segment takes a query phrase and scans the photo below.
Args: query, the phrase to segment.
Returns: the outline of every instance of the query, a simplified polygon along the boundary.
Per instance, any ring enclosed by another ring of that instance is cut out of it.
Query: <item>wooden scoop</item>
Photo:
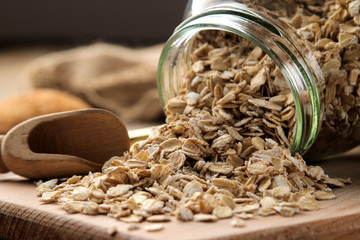
[[[57,178],[71,176],[77,174],[86,174],[90,171],[100,171],[103,163],[113,156],[119,156],[129,149],[130,142],[127,130],[123,122],[115,115],[109,111],[98,109],[85,109],[44,115],[30,119],[21,123],[13,128],[4,136],[0,136],[1,153],[0,164],[0,173],[10,171],[25,177],[32,179],[38,179]]]

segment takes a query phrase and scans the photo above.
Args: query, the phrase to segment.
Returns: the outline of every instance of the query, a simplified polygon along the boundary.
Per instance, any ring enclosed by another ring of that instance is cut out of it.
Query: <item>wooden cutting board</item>
[[[60,206],[55,204],[41,205],[35,191],[35,184],[20,177],[10,174],[0,175],[0,238],[9,239],[120,239],[132,240],[137,239],[204,239],[208,240],[221,239],[279,239],[360,239],[360,149],[353,154],[322,162],[320,164],[331,177],[352,177],[353,184],[341,189],[334,189],[338,199],[320,202],[320,209],[312,212],[304,212],[292,217],[273,216],[267,217],[258,217],[246,221],[246,226],[242,228],[234,228],[230,226],[230,219],[222,220],[215,223],[184,223],[174,220],[164,224],[164,230],[157,232],[147,232],[143,229],[147,222],[141,224],[141,229],[128,232],[126,224],[105,216],[89,216],[77,214],[69,214],[63,211]],[[117,227],[117,233],[113,236],[108,235],[108,230],[113,227]]]

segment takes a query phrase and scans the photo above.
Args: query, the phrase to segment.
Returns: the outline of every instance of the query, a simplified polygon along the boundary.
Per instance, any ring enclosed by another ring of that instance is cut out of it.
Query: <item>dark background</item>
[[[163,42],[167,40],[175,28],[181,21],[187,0],[135,0],[131,1],[117,0],[0,0],[0,44],[2,47],[10,45],[29,44],[49,44],[47,43],[84,44],[99,41],[126,44],[132,46],[153,44]]]

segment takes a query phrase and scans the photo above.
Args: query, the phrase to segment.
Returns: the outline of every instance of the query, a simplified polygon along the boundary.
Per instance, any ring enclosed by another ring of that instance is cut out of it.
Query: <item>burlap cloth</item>
[[[163,114],[162,108],[158,96],[156,78],[157,63],[162,49],[162,45],[158,45],[151,47],[136,49],[101,43],[56,53],[52,53],[34,60],[27,68],[26,74],[31,81],[34,87],[49,88],[53,88],[73,94],[81,98],[95,107],[99,107],[107,109],[117,114],[126,122],[136,121],[151,121],[159,119]]]

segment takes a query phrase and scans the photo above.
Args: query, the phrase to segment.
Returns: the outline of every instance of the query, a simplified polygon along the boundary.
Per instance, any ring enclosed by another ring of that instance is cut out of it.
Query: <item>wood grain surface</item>
[[[104,163],[113,156],[121,156],[124,152],[129,150],[130,142],[125,124],[120,118],[111,112],[103,109],[90,108],[90,109],[77,110],[48,114],[29,119],[15,126],[8,132],[0,143],[2,160],[7,169],[19,175],[32,179],[44,179],[66,177],[79,174],[86,174],[90,171],[94,172],[100,171]]]
[[[188,223],[179,222],[174,219],[169,223],[164,224],[164,230],[157,232],[146,232],[143,227],[149,223],[141,223],[141,229],[128,232],[126,224],[105,216],[89,216],[77,214],[66,214],[59,205],[52,204],[42,205],[36,195],[34,183],[13,174],[0,175],[0,238],[9,239],[133,239],[206,239],[210,240],[221,239],[278,239],[360,239],[360,150],[352,154],[319,163],[330,176],[337,177],[352,177],[352,184],[340,189],[335,189],[337,199],[328,201],[321,201],[319,210],[311,212],[304,212],[292,217],[273,216],[267,217],[258,217],[246,221],[246,226],[242,228],[234,228],[230,226],[230,219],[222,220],[215,223],[198,223],[194,222]],[[113,236],[108,235],[108,230],[112,227],[117,227],[117,233]]]

